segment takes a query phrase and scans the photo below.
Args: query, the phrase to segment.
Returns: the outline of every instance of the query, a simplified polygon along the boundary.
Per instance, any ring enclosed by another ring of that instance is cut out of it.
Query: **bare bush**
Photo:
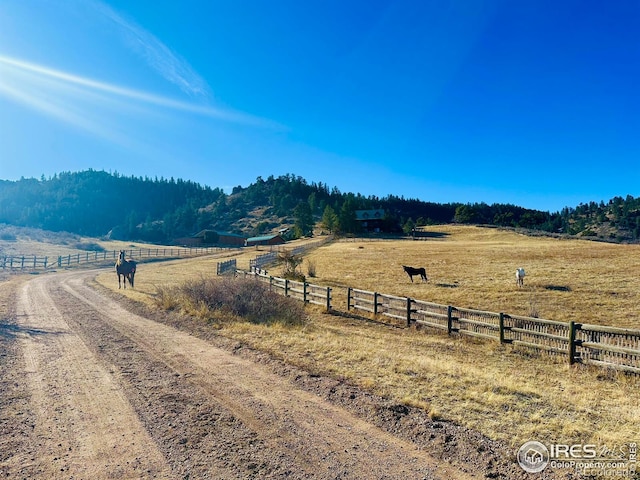
[[[74,245],[75,249],[94,252],[101,252],[105,251],[105,248],[98,244],[94,242],[79,242]]]
[[[306,277],[297,268],[302,264],[303,260],[302,256],[296,255],[289,251],[282,251],[277,254],[279,259],[283,264],[283,270],[282,277],[286,279],[302,282],[306,282]]]
[[[316,266],[316,262],[312,260],[308,259],[307,262],[307,273],[310,278],[315,278],[317,273]]]
[[[165,309],[173,309],[178,305],[190,313],[200,316],[213,316],[219,319],[231,320],[235,318],[241,319],[258,324],[268,324],[279,323],[287,325],[300,325],[305,322],[306,316],[303,305],[296,300],[282,296],[269,290],[269,286],[252,279],[226,278],[218,278],[214,277],[188,281],[174,288],[160,288],[157,303]]]

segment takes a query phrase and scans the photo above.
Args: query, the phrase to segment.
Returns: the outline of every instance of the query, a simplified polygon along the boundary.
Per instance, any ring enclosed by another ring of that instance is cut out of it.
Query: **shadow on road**
[[[26,335],[30,336],[49,335],[57,335],[65,333],[61,331],[52,331],[29,327],[25,327],[17,325],[11,323],[7,323],[7,320],[0,320],[0,337],[5,338],[13,338]]]

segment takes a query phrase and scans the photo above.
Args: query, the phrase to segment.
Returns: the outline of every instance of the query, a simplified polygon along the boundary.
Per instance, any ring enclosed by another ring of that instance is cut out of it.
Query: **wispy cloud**
[[[126,18],[101,1],[97,0],[92,0],[90,4],[100,14],[118,29],[126,41],[127,46],[140,56],[155,70],[163,77],[180,88],[184,92],[193,97],[208,99],[211,95],[211,91],[205,80],[193,69],[187,61],[174,52],[155,36],[132,20]]]
[[[118,114],[137,112],[146,105],[198,115],[225,122],[270,129],[281,129],[282,127],[272,121],[229,109],[224,109],[185,102],[80,76],[28,62],[0,55],[0,65],[2,74],[0,78],[0,91],[7,96],[49,115],[53,115],[78,127],[84,127],[85,121],[80,120],[83,116],[87,118],[96,118],[94,109],[100,106]],[[75,111],[85,112],[74,116],[64,113]],[[132,100],[135,103],[122,101],[125,99]]]
[[[0,84],[8,82],[18,72],[29,72],[31,81],[36,81],[47,89],[60,89],[62,84],[73,85],[83,87],[85,91],[76,91],[76,97],[86,99],[88,91],[100,92],[114,96],[127,98],[165,108],[172,109],[204,116],[228,122],[266,127],[278,127],[274,122],[230,109],[223,109],[184,102],[165,97],[96,80],[86,77],[80,76],[28,62],[0,55],[0,64],[4,65],[2,78]],[[42,83],[46,79],[50,79],[48,83]]]
[[[105,105],[110,109],[127,106],[122,102],[114,102],[114,98],[109,98],[100,92],[81,88],[79,84],[63,80],[64,76],[47,75],[43,72],[38,73],[38,67],[0,56],[0,94],[14,101],[45,115],[110,142],[131,148],[132,144],[128,135],[117,127],[117,122],[109,122],[109,115],[103,115]]]

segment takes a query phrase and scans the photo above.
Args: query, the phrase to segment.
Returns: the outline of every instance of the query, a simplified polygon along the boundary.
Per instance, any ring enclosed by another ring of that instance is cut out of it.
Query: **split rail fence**
[[[407,326],[416,325],[446,332],[450,335],[468,336],[541,351],[557,357],[566,358],[570,364],[581,363],[640,375],[640,330],[628,329],[570,322],[562,322],[537,318],[456,307],[403,297],[356,289],[349,287],[347,291],[347,311],[355,310],[365,312],[378,318],[390,318]],[[286,296],[323,306],[328,310],[334,309],[331,288],[269,276],[257,269],[250,272],[236,271],[240,275],[251,276],[260,281],[268,283],[272,289]]]
[[[119,250],[97,252],[96,251],[56,256],[18,255],[8,255],[0,256],[0,266],[1,270],[20,271],[69,267],[83,264],[96,263],[111,260],[115,262],[119,255]],[[186,248],[180,247],[170,248],[150,248],[126,249],[126,255],[130,258],[136,259],[151,258],[179,258],[204,255],[224,250],[220,247],[200,247]]]
[[[498,341],[504,344],[510,344],[543,351],[553,355],[566,357],[570,364],[578,363],[595,365],[636,374],[640,374],[640,330],[636,330],[570,322],[562,322],[544,319],[462,308],[432,303],[419,300],[348,288],[347,299],[347,309],[361,310],[376,315],[406,322],[407,327],[413,324],[445,331],[450,334],[462,335]]]
[[[327,287],[315,285],[306,282],[302,282],[276,277],[269,276],[259,269],[255,269],[249,272],[238,270],[236,274],[246,277],[251,276],[257,280],[269,284],[271,290],[279,293],[284,296],[293,298],[308,303],[322,306],[328,310],[332,310],[332,291],[331,287]]]

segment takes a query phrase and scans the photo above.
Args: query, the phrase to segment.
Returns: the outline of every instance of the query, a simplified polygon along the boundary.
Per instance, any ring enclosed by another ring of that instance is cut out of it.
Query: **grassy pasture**
[[[233,338],[310,371],[340,378],[395,401],[425,409],[435,419],[445,419],[480,431],[491,438],[503,440],[515,448],[532,439],[550,443],[590,443],[616,445],[640,440],[640,379],[580,366],[521,351],[497,343],[389,327],[371,322],[324,314],[310,307],[308,323],[301,327],[263,326],[246,323],[225,323],[217,327],[218,334]],[[313,283],[334,285],[335,303],[345,300],[342,285],[458,306],[528,315],[534,308],[540,317],[564,321],[575,320],[636,328],[639,296],[634,278],[640,259],[640,247],[544,238],[532,238],[494,229],[444,226],[431,229],[442,234],[425,241],[358,241],[338,242],[315,249],[305,258],[315,263],[317,277],[307,279]],[[210,257],[140,265],[135,290],[120,291],[122,295],[152,304],[157,285],[170,285],[189,279],[215,274],[215,264],[220,258]],[[400,265],[425,266],[430,279],[428,284],[411,283]],[[247,268],[250,259],[263,252],[250,249],[237,257],[239,268]],[[522,265],[528,272],[523,290],[515,286],[515,268]],[[114,273],[105,271],[97,280],[108,288],[117,289]],[[269,273],[276,275],[279,268],[273,267]]]
[[[428,229],[435,236],[423,241],[342,241],[314,250],[306,259],[316,265],[316,278],[308,278],[309,282],[324,285],[351,287],[460,307],[530,316],[566,322],[572,320],[579,322],[640,329],[640,290],[637,279],[640,268],[640,245],[617,245],[578,240],[564,240],[542,237],[530,237],[492,228],[440,226]],[[402,265],[425,267],[430,281],[424,284],[415,276],[413,285],[403,270]],[[515,269],[520,266],[526,269],[524,288],[517,288],[515,281]]]

